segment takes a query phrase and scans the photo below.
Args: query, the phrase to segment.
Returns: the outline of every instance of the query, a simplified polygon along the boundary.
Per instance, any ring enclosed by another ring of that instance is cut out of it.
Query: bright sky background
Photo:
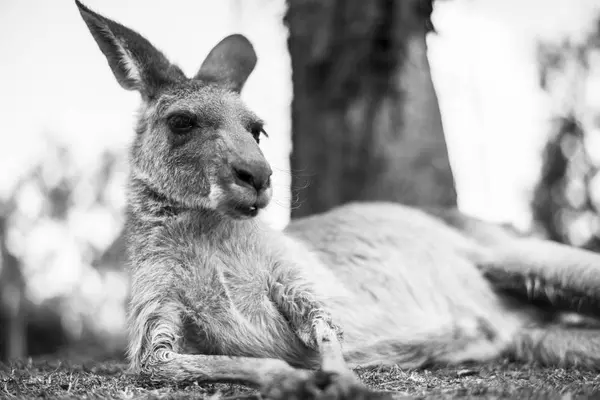
[[[439,34],[429,36],[429,54],[433,78],[438,95],[451,161],[455,175],[460,208],[465,212],[488,220],[512,223],[526,230],[529,226],[530,220],[528,200],[539,173],[541,148],[548,131],[550,105],[545,95],[539,88],[535,46],[537,39],[557,41],[567,38],[579,41],[591,30],[600,10],[600,0],[441,0],[436,3],[433,21]]]
[[[429,37],[430,59],[462,210],[490,220],[511,222],[523,227],[528,226],[527,196],[538,174],[540,146],[547,130],[548,104],[538,87],[533,47],[536,37],[556,39],[563,36],[580,37],[590,28],[600,6],[600,0],[438,0],[433,18],[440,35]],[[124,91],[118,84],[72,1],[24,0],[1,0],[0,5],[0,122],[0,197],[9,193],[17,177],[45,150],[43,136],[50,135],[69,144],[74,151],[78,167],[84,169],[94,166],[102,149],[109,148],[124,151],[132,137],[135,112],[138,102],[138,93]],[[173,0],[169,1],[125,0],[84,0],[91,8],[140,32],[190,75],[194,74],[208,52],[222,37],[235,32],[245,33],[254,44],[260,60],[242,95],[249,104],[266,122],[270,137],[260,144],[274,168],[275,198],[264,218],[275,227],[282,228],[289,220],[289,177],[291,74],[287,49],[287,33],[282,24],[285,0]],[[109,276],[101,279],[89,266],[81,265],[75,253],[77,243],[64,238],[101,230],[103,214],[80,213],[70,233],[55,226],[40,230],[24,242],[24,247],[58,251],[61,255],[54,264],[60,273],[52,269],[33,286],[41,290],[49,279],[65,290],[76,287],[99,296],[107,286],[114,292],[117,283]],[[119,325],[113,310],[105,307],[96,318]],[[31,259],[32,266],[41,259]]]

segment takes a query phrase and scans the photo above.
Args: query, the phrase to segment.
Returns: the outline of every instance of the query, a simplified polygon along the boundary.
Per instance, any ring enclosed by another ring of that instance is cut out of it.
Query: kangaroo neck
[[[247,220],[237,220],[221,215],[218,211],[204,208],[189,208],[164,195],[140,179],[132,178],[129,185],[128,214],[129,222],[141,227],[151,228],[155,227],[166,226],[173,223],[194,225],[194,230],[205,235],[226,239],[241,234],[251,234],[262,223],[255,219]],[[143,229],[137,231],[143,234]]]
[[[128,204],[130,212],[136,215],[146,217],[143,219],[151,219],[162,220],[162,219],[176,216],[188,210],[186,207],[165,195],[161,193],[143,180],[138,178],[131,178],[129,182]]]

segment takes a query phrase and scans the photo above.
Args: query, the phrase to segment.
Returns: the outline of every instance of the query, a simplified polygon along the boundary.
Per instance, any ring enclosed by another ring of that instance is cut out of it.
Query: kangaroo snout
[[[233,174],[236,184],[256,190],[259,194],[270,187],[270,178],[272,174],[271,168],[267,162],[258,160],[254,161],[249,161],[239,160],[232,164]]]

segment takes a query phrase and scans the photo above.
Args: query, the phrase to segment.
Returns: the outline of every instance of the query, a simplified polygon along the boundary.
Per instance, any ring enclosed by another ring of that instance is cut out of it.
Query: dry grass
[[[457,398],[510,399],[566,399],[596,395],[600,397],[600,377],[595,373],[587,371],[556,369],[547,369],[504,362],[491,365],[450,368],[439,368],[420,371],[402,371],[396,368],[381,370],[358,370],[360,377],[372,387],[381,390],[398,392],[397,398]],[[77,398],[145,399],[230,398],[256,398],[251,390],[241,386],[224,384],[210,385],[189,384],[185,385],[166,384],[156,385],[125,374],[123,360],[98,362],[47,358],[33,361],[17,362],[7,365],[0,364],[0,398],[24,399],[41,398],[56,398],[60,399]]]

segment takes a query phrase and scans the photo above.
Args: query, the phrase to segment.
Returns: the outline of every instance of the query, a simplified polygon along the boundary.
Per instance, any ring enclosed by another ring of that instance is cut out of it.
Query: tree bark
[[[432,83],[426,49],[425,37],[430,27],[431,0],[288,0],[287,24],[289,28],[288,44],[291,57],[293,76],[292,133],[293,152],[291,158],[293,199],[292,218],[321,212],[349,201],[364,200],[384,200],[419,206],[456,206],[456,196],[453,177],[450,167],[437,98]]]

